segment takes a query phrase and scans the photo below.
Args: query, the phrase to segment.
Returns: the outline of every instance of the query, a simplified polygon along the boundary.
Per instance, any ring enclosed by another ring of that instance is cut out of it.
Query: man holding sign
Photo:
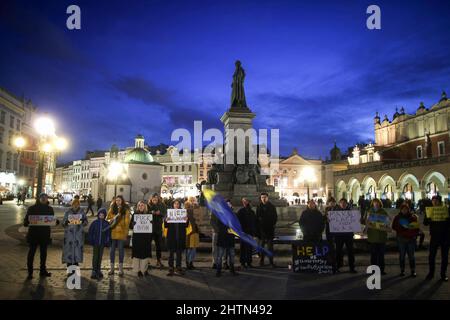
[[[433,207],[426,207],[426,216],[424,219],[424,225],[429,225],[430,237],[431,235],[429,254],[429,272],[426,278],[430,280],[434,277],[435,269],[435,261],[438,248],[441,247],[441,281],[448,281],[447,272],[450,237],[450,221],[448,208],[442,205],[439,197],[433,195],[432,201]]]
[[[46,193],[41,193],[35,204],[29,207],[23,223],[24,227],[29,227],[27,237],[27,241],[29,245],[29,250],[27,260],[28,278],[29,280],[33,278],[33,266],[34,258],[38,245],[40,249],[40,277],[49,277],[52,275],[46,270],[47,248],[51,240],[50,236],[51,234],[50,226],[60,222],[54,218],[54,212],[53,208],[49,206],[48,197]]]
[[[182,261],[182,253],[185,249],[186,245],[186,229],[188,226],[187,212],[186,209],[181,209],[181,204],[179,200],[175,200],[173,203],[173,209],[167,209],[167,216],[164,222],[164,228],[166,229],[167,237],[167,246],[169,250],[169,271],[168,276],[172,276],[175,274],[180,275],[184,275],[181,265]],[[174,269],[174,255],[176,255],[176,269]]]

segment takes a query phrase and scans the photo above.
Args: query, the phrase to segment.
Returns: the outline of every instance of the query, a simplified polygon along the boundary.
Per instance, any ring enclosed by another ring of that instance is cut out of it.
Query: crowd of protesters
[[[200,234],[194,211],[196,199],[163,199],[157,194],[153,194],[147,202],[139,201],[133,211],[123,197],[119,195],[111,200],[109,208],[101,207],[102,203],[97,202],[97,219],[90,224],[87,236],[88,242],[93,248],[91,278],[101,280],[103,275],[101,266],[104,248],[109,246],[110,260],[109,276],[115,275],[116,248],[119,255],[118,274],[121,278],[124,274],[125,246],[128,240],[129,231],[134,228],[136,215],[145,214],[152,214],[152,233],[133,233],[131,240],[131,253],[133,272],[138,278],[147,276],[152,267],[150,263],[153,241],[156,249],[156,267],[160,269],[164,267],[161,253],[165,246],[169,252],[168,265],[169,269],[168,276],[184,275],[186,270],[193,270],[198,246],[200,242]],[[356,273],[354,249],[354,236],[353,232],[335,233],[330,232],[329,211],[350,211],[354,206],[344,198],[337,201],[331,197],[327,202],[324,212],[319,211],[314,200],[309,201],[298,222],[303,235],[303,240],[315,242],[321,241],[324,232],[327,241],[333,246],[335,257],[334,273],[340,273],[344,264],[344,245],[346,249],[350,273]],[[248,198],[242,198],[240,209],[236,212],[230,200],[226,202],[238,219],[244,232],[257,239],[260,246],[274,252],[273,243],[277,221],[277,212],[267,193],[261,193],[258,205],[253,209]],[[399,210],[392,223],[392,228],[396,233],[399,256],[400,275],[405,276],[405,260],[407,254],[411,276],[416,277],[415,253],[417,246],[417,239],[422,246],[424,234],[420,228],[418,216],[415,212],[414,205],[408,200],[398,201],[394,204]],[[88,225],[87,211],[81,210],[79,197],[75,197],[61,222],[64,229],[64,237],[62,255],[62,262],[68,265],[68,277],[73,271],[73,267],[83,262],[84,235],[84,227]],[[211,214],[212,240],[212,266],[216,271],[216,276],[220,277],[224,269],[229,270],[232,275],[237,275],[235,264],[235,234],[213,214]],[[426,278],[431,280],[435,274],[435,263],[437,252],[441,250],[441,261],[440,276],[443,281],[448,281],[447,270],[450,241],[450,217],[443,221],[434,221],[425,216],[422,225],[429,226],[430,234],[429,257],[429,272]],[[36,226],[30,225],[27,237],[29,249],[27,263],[29,280],[33,277],[33,260],[38,247],[40,248],[40,276],[47,277],[52,275],[46,268],[47,246],[51,243],[50,226]],[[386,274],[384,259],[388,237],[388,231],[368,227],[366,231],[370,254],[370,264],[379,266],[382,275]],[[361,223],[367,225],[367,219],[372,214],[388,216],[386,209],[387,204],[376,198],[369,202],[362,199],[358,202],[361,213]],[[29,207],[24,220],[24,226],[29,226],[29,216],[36,215],[54,216],[54,212],[49,203],[47,194],[43,193],[39,197],[35,205]],[[254,267],[253,262],[254,248],[241,240],[239,260],[242,270]],[[167,223],[167,209],[182,209],[187,209],[186,223]],[[425,200],[418,202],[418,213],[423,214],[426,208],[442,206],[440,197],[436,196],[429,201]],[[265,254],[259,253],[259,266],[265,266]],[[88,199],[89,211],[93,212],[94,201]],[[273,256],[268,258],[270,266],[276,267]],[[71,222],[72,216],[78,216],[77,223]],[[183,270],[183,255],[186,263]]]

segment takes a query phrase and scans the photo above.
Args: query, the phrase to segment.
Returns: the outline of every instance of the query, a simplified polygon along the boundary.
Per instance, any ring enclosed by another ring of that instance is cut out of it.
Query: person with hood
[[[164,228],[166,229],[167,239],[167,245],[169,252],[169,272],[166,276],[172,276],[175,274],[180,275],[184,275],[184,272],[182,268],[182,254],[185,249],[186,245],[186,230],[189,224],[189,220],[187,219],[186,223],[167,223],[167,220],[164,221]],[[173,202],[173,209],[181,209],[181,203],[178,199]],[[174,255],[176,255],[176,269],[174,269]]]
[[[161,261],[162,240],[162,233],[163,233],[162,229],[163,221],[166,215],[166,206],[162,203],[161,199],[157,193],[154,193],[148,202],[148,211],[152,216],[153,220],[152,221],[152,240],[155,244],[157,261],[156,267],[160,268],[160,269],[164,267]],[[151,242],[150,245],[151,248]]]
[[[438,248],[441,247],[441,280],[447,282],[448,280],[447,274],[448,260],[450,240],[450,211],[446,220],[442,221],[434,221],[425,215],[423,223],[425,226],[429,226],[430,237],[429,254],[429,272],[426,278],[427,280],[431,280],[434,276],[435,270],[435,262]],[[440,198],[437,196],[432,196],[432,207],[441,207],[442,205]]]
[[[124,246],[127,239],[129,229],[129,225],[131,220],[130,210],[123,197],[124,196],[118,195],[115,199],[114,203],[110,207],[107,217],[107,221],[111,224],[111,237],[112,239],[110,251],[110,260],[111,264],[110,268],[109,275],[114,275],[115,255],[115,251],[118,246],[119,252],[119,276],[123,277],[124,273],[123,268],[124,254],[125,256]]]
[[[29,227],[26,239],[29,245],[29,249],[27,258],[28,280],[33,279],[33,267],[34,257],[38,246],[40,250],[40,277],[50,277],[51,273],[47,271],[46,265],[47,253],[47,248],[51,241],[51,226],[38,226],[30,225],[29,216],[54,216],[54,210],[49,204],[48,199],[48,195],[44,193],[41,193],[35,204],[29,207],[24,218],[23,224],[25,227]],[[56,220],[56,224],[59,224],[58,220]]]
[[[415,256],[415,252],[416,238],[419,232],[419,228],[418,217],[412,213],[407,203],[400,204],[400,211],[394,218],[392,226],[393,230],[395,230],[397,235],[397,240],[399,252],[399,257],[400,267],[401,271],[400,276],[404,277],[405,273],[405,257],[407,253],[408,256],[411,274],[412,278],[417,276],[415,271],[416,267]]]
[[[187,209],[187,214],[189,223],[186,238],[186,267],[189,271],[195,269],[193,262],[195,258],[196,254],[196,249],[199,245],[200,240],[199,235],[199,230],[194,216],[193,203],[190,201],[186,201],[184,204],[186,211]]]
[[[139,277],[148,276],[148,272],[149,260],[151,256],[151,249],[152,233],[133,233],[132,240],[132,250],[133,270]],[[136,223],[136,216],[144,214],[148,214],[147,205],[143,201],[139,201],[136,206],[136,210],[133,215],[131,221],[130,225],[130,229],[133,229]]]
[[[80,201],[76,199],[72,201],[71,207],[65,213],[62,221],[62,225],[64,228],[64,236],[62,258],[62,263],[66,263],[68,268],[73,265],[79,266],[77,265],[83,261],[84,233],[84,227],[88,225],[87,216],[80,206]],[[73,274],[74,271],[69,273],[69,269],[66,274]]]
[[[275,207],[269,200],[268,193],[264,192],[260,194],[260,203],[256,211],[257,224],[258,228],[260,243],[260,245],[263,249],[266,245],[269,251],[273,252],[273,240],[275,232],[275,228],[277,221],[277,212]],[[265,254],[262,251],[260,254],[260,266],[264,265]],[[273,260],[273,256],[269,257],[270,264],[272,267],[276,267]]]
[[[387,212],[383,209],[383,205],[381,201],[377,198],[373,199],[370,207],[366,214],[362,219],[363,224],[368,226],[367,231],[367,240],[369,244],[370,248],[371,258],[371,265],[375,265],[379,266],[382,275],[386,275],[385,268],[385,258],[384,260],[387,237],[387,231],[379,229],[372,227],[368,224],[368,220],[370,219],[371,215],[384,216],[389,217]]]
[[[300,217],[299,221],[299,225],[303,235],[303,240],[317,242],[322,240],[322,234],[324,230],[325,226],[324,219],[321,212],[317,208],[315,201],[312,199],[308,201],[307,209],[303,211]]]
[[[242,203],[243,207],[238,210],[237,216],[241,225],[243,232],[253,237],[257,236],[256,235],[256,213],[252,210],[250,202],[247,198],[242,198]],[[252,268],[252,259],[253,247],[245,242],[240,240],[240,261],[242,268]]]
[[[353,243],[354,232],[347,232],[345,233],[336,233],[332,234],[334,238],[336,246],[336,272],[340,272],[339,271],[343,264],[343,250],[344,244],[347,251],[349,268],[351,273],[358,273],[355,269],[355,260],[353,248],[354,241]],[[350,210],[346,199],[342,198],[339,202],[339,208],[336,210],[343,211],[348,211],[348,214],[350,214]]]
[[[97,213],[97,219],[91,223],[89,228],[88,235],[89,242],[93,247],[92,267],[92,271],[91,278],[99,280],[103,278],[103,274],[101,271],[101,266],[104,248],[106,246],[110,244],[111,240],[111,232],[109,223],[105,220],[107,215],[107,212],[105,208],[100,208]]]

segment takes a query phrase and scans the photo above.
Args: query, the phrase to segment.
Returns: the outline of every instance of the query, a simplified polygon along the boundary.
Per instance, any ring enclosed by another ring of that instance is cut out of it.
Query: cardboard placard
[[[134,221],[135,223],[133,229],[133,233],[152,233],[152,225],[153,215],[149,214],[135,214],[134,217]]]
[[[388,215],[384,215],[380,214],[370,213],[367,220],[367,227],[370,228],[382,231],[386,231],[388,232],[392,231],[390,219]]]
[[[55,216],[47,215],[30,215],[29,217],[28,215],[29,226],[55,226],[56,224],[56,218]]]
[[[448,212],[448,208],[444,206],[439,206],[441,207],[426,207],[426,216],[433,221],[439,222],[440,221],[445,221],[449,216]]]
[[[328,214],[329,224],[331,233],[347,233],[352,232],[356,233],[361,232],[361,225],[360,221],[361,215],[359,210],[343,210],[341,211],[329,211]]]
[[[297,241],[292,245],[293,255],[293,272],[306,273],[329,274],[333,274],[334,258],[334,250],[328,241],[310,242],[312,241]]]
[[[185,209],[168,209],[167,211],[167,215],[166,222],[169,223],[186,223],[187,219],[187,210]]]
[[[80,225],[82,223],[81,220],[83,215],[81,214],[70,214],[69,213],[68,218],[69,225]]]

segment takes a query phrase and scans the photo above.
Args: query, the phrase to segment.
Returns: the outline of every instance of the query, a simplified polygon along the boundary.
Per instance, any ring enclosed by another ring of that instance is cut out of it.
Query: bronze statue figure
[[[241,63],[238,59],[235,63],[236,68],[234,73],[233,76],[232,88],[231,105],[232,108],[248,108],[246,102],[243,83],[244,83],[245,76],[245,72],[241,65]]]

